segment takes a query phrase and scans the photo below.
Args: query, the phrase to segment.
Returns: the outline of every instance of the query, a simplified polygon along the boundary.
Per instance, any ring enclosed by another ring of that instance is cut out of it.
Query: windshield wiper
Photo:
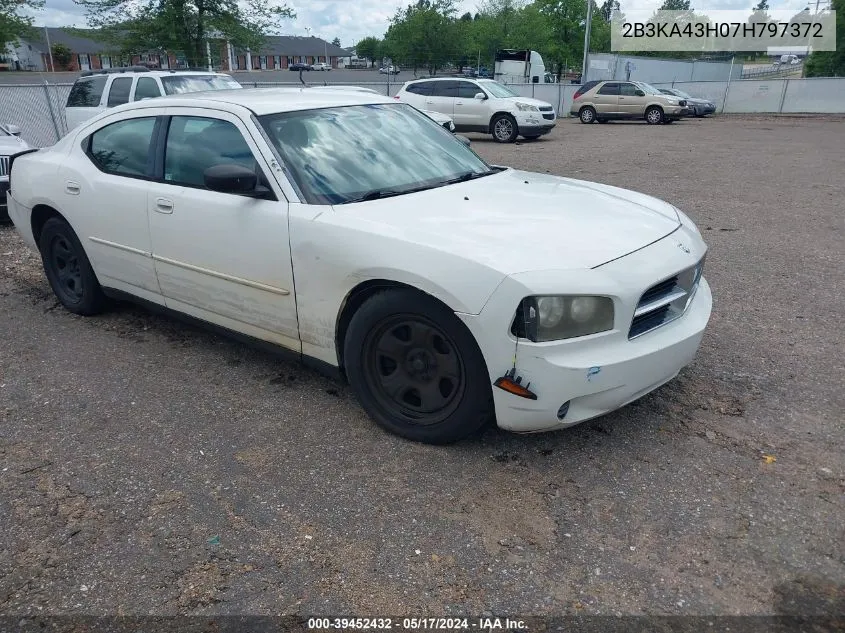
[[[421,190],[418,188],[412,188],[404,190],[384,189],[376,189],[366,192],[360,196],[343,201],[341,204],[346,204],[369,201],[401,195]]]
[[[492,171],[479,173],[475,172],[466,172],[450,179],[439,182],[437,186],[442,185],[454,184],[464,182],[489,175],[496,172]]]
[[[479,173],[475,172],[467,172],[446,180],[407,189],[399,190],[383,188],[381,189],[374,189],[365,193],[360,196],[343,201],[338,204],[348,204],[369,201],[391,197],[433,189],[438,187],[467,181],[496,173],[501,170],[492,169],[488,172]]]

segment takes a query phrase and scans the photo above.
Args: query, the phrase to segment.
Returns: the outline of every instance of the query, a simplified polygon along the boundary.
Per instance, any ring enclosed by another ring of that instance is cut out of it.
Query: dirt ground
[[[675,381],[614,414],[553,434],[518,436],[495,430],[444,449],[413,444],[384,433],[366,418],[349,389],[292,363],[128,305],[96,318],[75,317],[57,306],[34,255],[25,250],[12,228],[0,230],[0,614],[352,614],[363,615],[522,614],[831,614],[845,611],[845,368],[843,364],[845,297],[845,121],[834,118],[723,117],[655,127],[633,122],[590,126],[563,119],[550,137],[506,147],[472,134],[474,148],[491,162],[632,188],[669,200],[695,219],[710,246],[706,274],[714,291],[714,313],[697,359]]]

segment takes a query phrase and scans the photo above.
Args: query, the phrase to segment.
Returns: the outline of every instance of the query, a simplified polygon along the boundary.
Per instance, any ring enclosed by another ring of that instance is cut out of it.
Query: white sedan
[[[10,214],[23,239],[42,254],[46,276],[60,302],[74,314],[93,315],[106,308],[108,297],[132,297],[280,347],[347,378],[365,410],[380,425],[409,439],[440,444],[459,440],[491,420],[514,432],[533,432],[566,427],[620,408],[673,378],[695,355],[711,312],[711,292],[702,274],[706,246],[691,220],[673,206],[649,196],[604,185],[489,165],[451,134],[409,105],[377,95],[347,91],[247,89],[157,98],[113,108],[73,130],[54,146],[12,159]]]

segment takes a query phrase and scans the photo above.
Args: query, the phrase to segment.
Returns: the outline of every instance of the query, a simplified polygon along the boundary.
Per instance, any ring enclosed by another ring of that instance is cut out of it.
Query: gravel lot
[[[845,290],[843,119],[833,118],[719,118],[654,127],[632,122],[585,126],[569,120],[538,142],[504,146],[472,134],[474,149],[493,162],[628,187],[662,197],[690,213],[711,247],[706,273],[715,294],[714,314],[698,358],[678,379],[619,412],[552,435],[515,436],[492,428],[479,437],[445,449],[418,445],[387,435],[365,417],[349,389],[289,362],[127,305],[98,318],[78,318],[57,307],[35,256],[26,251],[11,228],[0,231],[0,614],[316,614],[400,615],[479,614],[845,614],[845,385],[843,361]]]

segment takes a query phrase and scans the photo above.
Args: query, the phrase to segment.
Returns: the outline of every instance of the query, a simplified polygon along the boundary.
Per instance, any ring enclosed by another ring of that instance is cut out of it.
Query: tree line
[[[360,40],[355,46],[356,55],[377,62],[385,59],[406,68],[433,74],[447,66],[482,66],[491,69],[496,51],[501,49],[536,50],[542,55],[547,67],[559,76],[571,71],[580,72],[583,56],[588,0],[483,0],[475,13],[458,14],[455,0],[416,0],[396,11],[383,38],[372,36]],[[625,20],[618,0],[593,0],[588,4],[591,8],[590,53],[610,53],[612,20]],[[836,52],[814,52],[806,62],[807,76],[845,75],[845,47],[839,46]],[[696,13],[689,0],[665,0],[657,11],[679,11],[675,19],[681,22],[709,22],[705,14]],[[845,42],[845,0],[833,0],[833,8],[837,9],[837,42]],[[752,23],[770,22],[768,0],[759,0],[747,22]],[[687,51],[664,53],[641,51],[637,55],[657,57],[698,58],[702,53]],[[707,51],[709,59],[730,58],[733,52]],[[748,52],[736,56],[756,57],[759,53]]]

